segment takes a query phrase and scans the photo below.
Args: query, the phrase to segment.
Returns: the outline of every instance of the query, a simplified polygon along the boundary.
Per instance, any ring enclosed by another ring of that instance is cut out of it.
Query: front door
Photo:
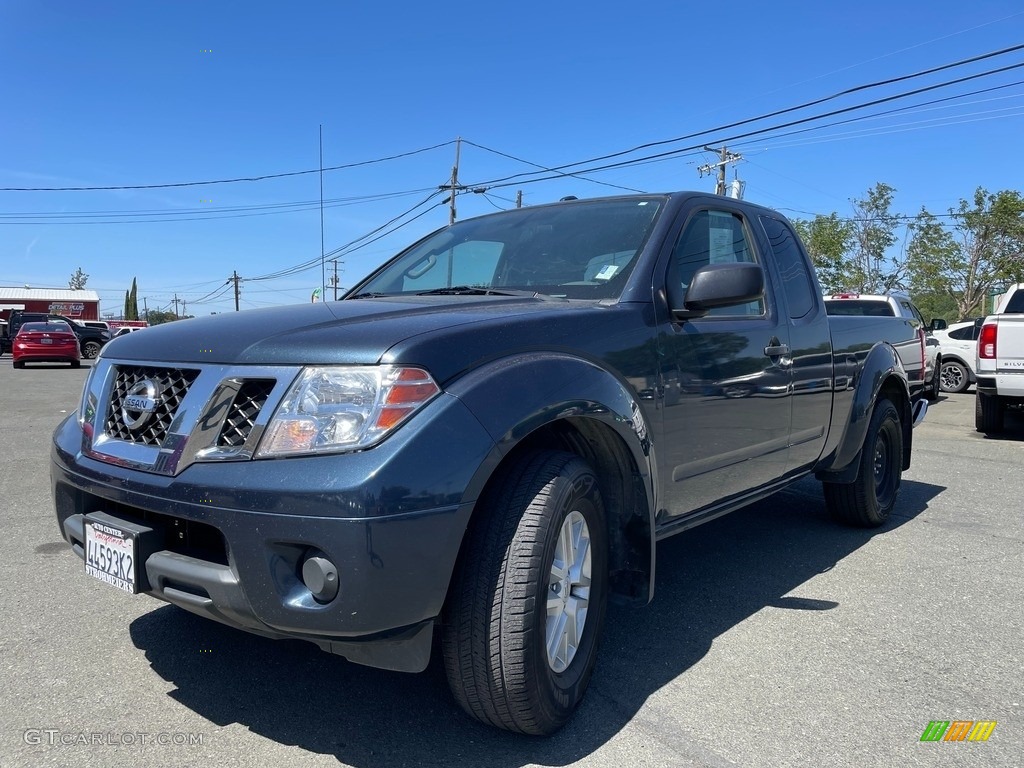
[[[776,310],[770,271],[759,253],[751,229],[754,223],[724,203],[695,209],[684,213],[665,279],[680,282],[683,294],[695,271],[704,265],[728,261],[748,261],[765,265],[766,296],[743,305],[714,309],[702,318],[680,322],[667,318],[659,330],[661,360],[662,436],[659,452],[664,494],[660,521],[667,522],[722,500],[744,494],[785,475],[791,426],[792,381],[789,353],[789,326]]]

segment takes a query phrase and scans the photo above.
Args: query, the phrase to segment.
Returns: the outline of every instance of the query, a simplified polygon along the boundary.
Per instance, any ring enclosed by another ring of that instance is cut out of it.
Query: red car
[[[15,368],[24,368],[27,361],[48,362],[70,362],[73,368],[80,368],[80,352],[78,338],[67,323],[62,321],[49,321],[45,322],[29,322],[21,326],[13,341],[13,364]]]

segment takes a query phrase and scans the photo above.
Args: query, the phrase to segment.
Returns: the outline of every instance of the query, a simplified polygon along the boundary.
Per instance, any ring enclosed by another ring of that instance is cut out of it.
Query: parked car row
[[[28,312],[21,310],[12,310],[8,319],[7,333],[0,340],[0,354],[13,350],[14,340],[23,324],[56,321],[64,321],[77,338],[81,358],[92,359],[96,357],[102,348],[112,337],[111,332],[107,329],[87,326],[72,319],[59,314],[40,312]]]

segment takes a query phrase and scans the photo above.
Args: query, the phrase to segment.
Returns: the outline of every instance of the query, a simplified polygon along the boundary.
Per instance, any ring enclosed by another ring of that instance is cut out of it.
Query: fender
[[[619,571],[612,590],[627,599],[646,602],[653,593],[655,544],[656,464],[650,424],[643,409],[628,384],[603,367],[582,358],[558,352],[530,352],[493,361],[446,385],[446,392],[460,399],[492,438],[496,446],[469,482],[465,498],[476,499],[506,456],[560,422],[593,427],[603,425],[616,434],[631,456],[639,489],[624,490],[618,517],[623,542],[610,541],[613,570]],[[612,461],[608,430],[585,428],[583,448]],[[600,467],[594,466],[600,477],[605,474]]]
[[[849,414],[844,431],[835,449],[820,462],[815,474],[818,479],[829,482],[851,482],[856,472],[859,458],[874,408],[883,390],[894,386],[898,388],[900,402],[894,403],[901,412],[904,432],[904,469],[909,465],[910,445],[910,400],[909,379],[895,348],[887,342],[879,342],[870,349],[860,372],[850,383],[854,391]],[[842,414],[836,411],[837,392],[832,417],[833,423],[842,418]],[[835,377],[839,380],[838,364]]]

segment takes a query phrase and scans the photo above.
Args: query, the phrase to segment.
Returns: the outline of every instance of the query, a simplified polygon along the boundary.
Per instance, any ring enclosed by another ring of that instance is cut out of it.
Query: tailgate
[[[1024,372],[1024,315],[1016,314],[1004,314],[997,317],[996,370],[1000,372]]]

